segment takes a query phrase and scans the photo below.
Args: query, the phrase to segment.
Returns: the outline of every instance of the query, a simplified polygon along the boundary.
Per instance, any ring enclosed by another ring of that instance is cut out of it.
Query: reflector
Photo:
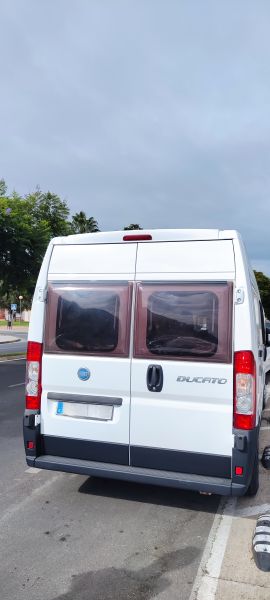
[[[243,467],[241,466],[236,466],[235,469],[235,474],[237,475],[241,475],[239,476],[243,475]]]
[[[27,444],[27,449],[34,449],[35,447],[35,443],[32,441],[28,441]]]

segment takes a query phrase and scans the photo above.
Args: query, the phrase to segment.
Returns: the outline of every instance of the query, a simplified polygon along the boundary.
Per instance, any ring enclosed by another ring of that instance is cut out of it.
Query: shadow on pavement
[[[116,498],[132,501],[179,508],[204,512],[215,513],[219,504],[220,497],[216,495],[208,496],[200,495],[199,493],[163,487],[127,482],[116,480],[105,479],[90,477],[81,485],[78,491],[81,493],[96,496]]]

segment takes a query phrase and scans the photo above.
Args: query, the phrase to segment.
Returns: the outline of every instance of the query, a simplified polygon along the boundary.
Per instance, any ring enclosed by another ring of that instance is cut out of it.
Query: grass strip
[[[18,357],[26,358],[26,354],[25,353],[17,352],[19,353],[15,353],[4,355],[0,355],[0,362],[4,360],[8,360],[8,359],[12,360],[12,358],[20,358]]]
[[[17,321],[12,321],[12,326],[29,326],[29,322],[16,320]],[[0,326],[7,326],[7,320],[2,320],[4,319],[0,320]]]

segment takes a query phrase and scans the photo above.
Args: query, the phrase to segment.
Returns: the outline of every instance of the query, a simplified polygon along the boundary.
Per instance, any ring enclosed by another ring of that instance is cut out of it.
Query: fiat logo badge
[[[87,381],[90,377],[90,373],[89,369],[85,368],[80,368],[77,373],[80,380],[85,381]]]

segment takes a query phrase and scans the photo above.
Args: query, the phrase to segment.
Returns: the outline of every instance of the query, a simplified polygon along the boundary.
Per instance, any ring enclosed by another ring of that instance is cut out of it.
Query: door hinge
[[[39,424],[40,426],[41,420],[41,415],[39,414],[35,414],[35,426],[36,428]]]
[[[235,303],[238,304],[242,304],[244,301],[245,295],[244,288],[240,288],[242,287],[238,288],[237,288],[235,292]]]
[[[43,302],[45,302],[47,298],[47,290],[43,288],[38,288],[38,301]]]

